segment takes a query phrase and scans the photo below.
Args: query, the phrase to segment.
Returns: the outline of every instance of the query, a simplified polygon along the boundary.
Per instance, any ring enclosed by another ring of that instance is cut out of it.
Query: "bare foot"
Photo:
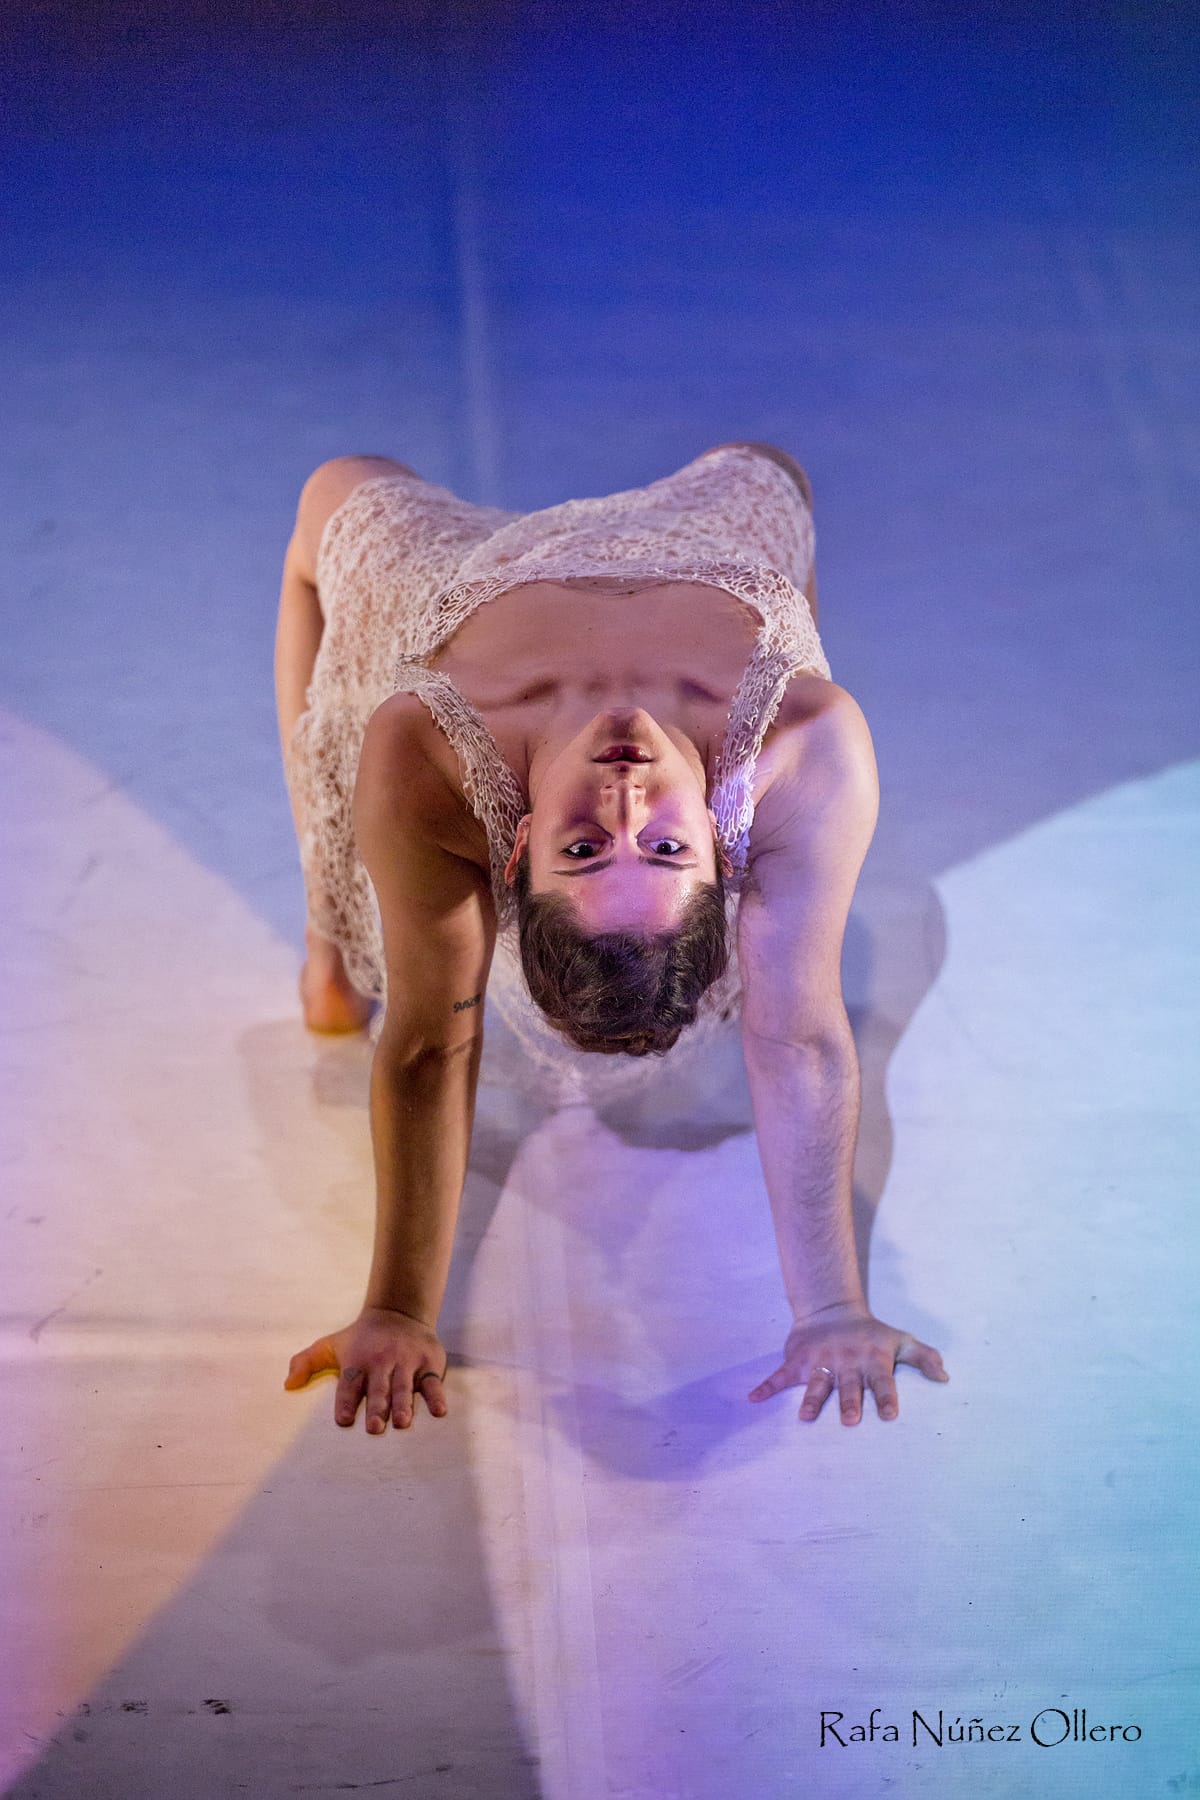
[[[307,958],[301,971],[299,986],[305,1024],[310,1031],[328,1034],[348,1034],[362,1030],[369,1022],[373,1009],[373,1002],[357,990],[347,976],[340,951],[336,945],[319,937],[309,929],[306,933]]]

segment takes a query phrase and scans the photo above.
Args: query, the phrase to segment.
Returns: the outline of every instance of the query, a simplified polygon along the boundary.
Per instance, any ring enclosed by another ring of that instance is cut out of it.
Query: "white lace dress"
[[[486,1000],[521,1046],[522,1056],[504,1059],[513,1083],[557,1104],[617,1096],[645,1078],[647,1059],[578,1051],[554,1032],[530,1000],[520,964],[515,895],[502,880],[527,799],[481,715],[428,659],[478,607],[529,581],[606,575],[650,585],[665,581],[712,585],[742,601],[758,619],[757,638],[731,705],[709,802],[735,873],[726,883],[731,952],[728,972],[704,995],[697,1020],[666,1055],[675,1066],[692,1057],[736,1019],[740,993],[733,934],[753,812],[752,787],[758,754],[790,678],[802,670],[831,675],[803,590],[812,567],[814,536],[810,510],[792,477],[773,459],[739,444],[706,452],[674,473],[641,487],[521,514],[465,502],[445,488],[402,473],[361,482],[325,523],[315,570],[325,629],[303,712],[288,749],[287,778],[305,827],[300,848],[310,919],[315,931],[340,945],[351,980],[363,993],[386,999],[381,930],[373,888],[355,850],[350,808],[363,734],[372,711],[394,691],[411,691],[425,703],[457,752],[466,796],[487,834],[498,933]]]

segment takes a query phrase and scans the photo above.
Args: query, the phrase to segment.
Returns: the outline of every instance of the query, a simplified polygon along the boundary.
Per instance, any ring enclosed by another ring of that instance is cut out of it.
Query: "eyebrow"
[[[553,870],[554,874],[572,878],[594,874],[610,866],[614,859],[610,857],[602,860],[587,859],[584,866],[571,870]],[[682,863],[676,858],[667,858],[643,855],[638,858],[640,862],[668,869],[692,869],[700,866],[699,862]]]

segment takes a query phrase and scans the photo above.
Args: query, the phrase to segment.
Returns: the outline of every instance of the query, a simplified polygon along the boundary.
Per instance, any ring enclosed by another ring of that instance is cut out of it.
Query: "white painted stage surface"
[[[445,1800],[1125,1800],[1200,1793],[1196,1563],[1197,533],[1195,30],[1177,6],[779,6],[601,8],[342,0],[336,10],[184,0],[97,24],[102,9],[45,0],[6,15],[0,98],[8,224],[0,240],[0,1420],[0,1786],[12,1800],[266,1800],[349,1793]],[[844,980],[865,1080],[855,1208],[876,1311],[943,1350],[947,1386],[901,1368],[899,1419],[798,1424],[798,1391],[752,1407],[745,1395],[776,1364],[788,1318],[736,1038],[685,1083],[648,1070],[635,1113],[539,1108],[494,1015],[442,1332],[451,1412],[380,1440],[332,1425],[332,1384],[284,1393],[289,1354],[358,1310],[372,1220],[365,1043],[312,1039],[297,1017],[300,887],[271,713],[270,652],[280,568],[301,482],[325,457],[384,451],[472,500],[523,510],[648,482],[735,438],[781,443],[813,476],[822,634],[835,675],[862,703],[879,752],[883,805],[847,934]]]
[[[451,1350],[450,1414],[378,1440],[332,1426],[330,1384],[289,1396],[280,1388],[290,1350],[355,1311],[370,1241],[365,1044],[306,1037],[293,1006],[296,954],[106,778],[50,735],[5,716],[2,785],[7,798],[4,1267],[23,1271],[4,1320],[4,1587],[13,1615],[4,1698],[6,1774],[16,1795],[208,1796],[342,1790],[592,1798],[970,1793],[1111,1796],[1173,1791],[1194,1707],[1194,1299],[1187,1263],[1197,1149],[1186,1062],[1196,1037],[1197,956],[1189,895],[1200,826],[1200,766],[1172,767],[1043,822],[938,880],[948,952],[890,1064],[893,1163],[870,1247],[874,1308],[942,1347],[953,1380],[940,1388],[903,1369],[898,1421],[799,1425],[794,1395],[748,1404],[786,1329],[779,1272],[735,1048],[688,1104],[679,1147],[656,1149],[577,1106],[540,1120],[502,1088],[486,1085],[442,1336]],[[1029,1743],[1031,1720],[1084,1708],[1093,1726],[1140,1726],[1142,1741]],[[914,1708],[930,1723],[1021,1726],[1021,1742],[912,1744]],[[821,1711],[866,1723],[872,1710],[901,1740],[818,1748]]]

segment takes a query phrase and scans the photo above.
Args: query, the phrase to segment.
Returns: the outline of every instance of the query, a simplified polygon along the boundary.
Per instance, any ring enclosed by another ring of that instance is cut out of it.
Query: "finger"
[[[424,1399],[431,1414],[435,1416],[444,1416],[448,1410],[444,1386],[441,1378],[435,1374],[428,1374],[417,1380],[416,1390]]]
[[[367,1433],[376,1434],[386,1431],[391,1405],[391,1385],[392,1369],[384,1367],[371,1369],[367,1383],[364,1421]]]
[[[412,1378],[399,1368],[395,1372],[392,1395],[392,1423],[395,1428],[407,1428],[411,1425],[414,1414],[414,1395]]]
[[[853,1425],[859,1423],[862,1415],[863,1381],[861,1373],[855,1368],[839,1374],[839,1387],[840,1409],[842,1424]]]
[[[748,1400],[759,1401],[767,1399],[791,1384],[785,1366],[781,1366],[749,1393]]]
[[[290,1359],[289,1371],[284,1384],[286,1390],[302,1387],[316,1374],[327,1369],[336,1369],[338,1365],[332,1346],[327,1339],[322,1339],[296,1354]]]
[[[826,1369],[813,1369],[809,1376],[805,1392],[798,1416],[805,1420],[811,1420],[817,1417],[836,1385],[835,1377]]]
[[[353,1425],[361,1398],[365,1379],[365,1372],[357,1367],[341,1371],[335,1394],[335,1422],[344,1427]]]
[[[898,1412],[898,1393],[892,1372],[888,1370],[879,1370],[870,1379],[870,1385],[874,1394],[878,1416],[882,1420],[894,1419]]]
[[[903,1342],[897,1353],[897,1361],[903,1361],[919,1368],[928,1379],[945,1382],[949,1380],[949,1375],[944,1366],[940,1353],[933,1347],[914,1339],[910,1339]]]

